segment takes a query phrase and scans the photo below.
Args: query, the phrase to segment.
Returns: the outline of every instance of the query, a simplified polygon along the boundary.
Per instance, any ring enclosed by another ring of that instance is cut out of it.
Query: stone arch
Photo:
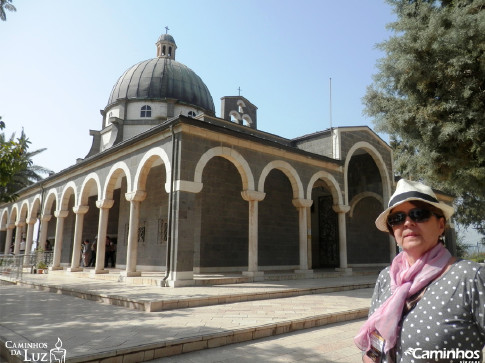
[[[101,183],[98,174],[97,174],[93,172],[89,174],[88,174],[82,183],[79,195],[79,205],[87,205],[88,203],[88,197],[90,196],[89,192],[94,189],[96,189],[98,197],[98,199],[101,195]]]
[[[40,213],[41,203],[41,196],[40,194],[36,194],[34,198],[31,205],[29,213],[29,218],[37,218],[39,213]]]
[[[146,183],[148,175],[152,165],[158,158],[162,160],[163,164],[165,165],[166,179],[171,181],[171,166],[169,158],[165,150],[160,147],[155,147],[146,152],[139,163],[138,168],[135,174],[133,185],[133,190],[130,182],[127,186],[127,191],[130,192],[140,190],[145,190]],[[167,192],[169,192],[168,183],[167,182],[165,188]]]
[[[254,190],[254,178],[252,172],[248,163],[240,153],[233,149],[227,147],[219,146],[211,149],[204,153],[199,160],[196,166],[194,176],[194,182],[198,183],[202,183],[202,174],[205,167],[209,160],[217,156],[223,157],[233,163],[237,169],[241,177],[242,181],[243,190]]]
[[[110,170],[106,179],[103,194],[101,199],[113,199],[113,192],[118,179],[123,173],[126,177],[127,181],[127,187],[130,192],[131,190],[131,173],[128,167],[125,162],[118,162],[112,166]]]
[[[304,195],[303,186],[300,178],[297,172],[288,162],[280,160],[275,160],[267,164],[261,173],[258,185],[258,191],[264,192],[264,187],[265,181],[267,177],[271,170],[277,169],[284,173],[288,178],[292,187],[294,199],[303,199]]]
[[[18,220],[19,211],[19,207],[17,203],[13,205],[11,211],[9,221],[8,223],[11,224],[15,224]]]
[[[9,217],[8,210],[9,209],[5,208],[1,211],[0,220],[0,230],[6,230],[8,222]]]
[[[27,218],[29,209],[29,204],[28,200],[23,200],[20,207],[19,214],[17,218],[17,222],[25,222]]]
[[[238,101],[237,99],[237,103],[238,107],[242,107],[245,108],[246,106],[246,105],[243,100],[239,99]]]
[[[344,167],[344,174],[345,196],[345,204],[349,205],[348,196],[348,169],[350,160],[357,150],[362,149],[366,151],[373,159],[379,171],[382,183],[383,191],[384,203],[387,203],[390,197],[391,193],[391,179],[381,154],[378,152],[376,148],[369,143],[364,141],[361,141],[354,144],[347,153],[345,160]]]
[[[242,120],[248,125],[246,126],[250,126],[254,124],[253,123],[252,119],[249,115],[245,114],[242,116]]]
[[[44,204],[42,213],[43,215],[46,214],[46,211],[51,210],[53,202],[54,204],[55,202],[57,207],[58,203],[58,196],[56,190],[53,188],[51,188],[48,192],[46,196]]]
[[[241,120],[241,116],[238,112],[234,110],[229,112],[229,116],[231,119],[231,121],[233,117],[235,121],[240,122]]]
[[[312,195],[312,190],[314,185],[317,180],[321,179],[325,181],[332,195],[335,204],[342,205],[343,203],[342,197],[342,193],[338,183],[334,177],[329,172],[323,171],[319,171],[312,176],[308,184],[306,195],[307,195],[307,199],[311,199]]]
[[[382,205],[383,203],[383,197],[380,195],[376,193],[372,192],[362,192],[364,193],[360,193],[351,199],[349,206],[350,205],[349,217],[353,217],[353,213],[356,205],[357,205],[359,201],[365,198],[370,197],[377,199]]]
[[[58,210],[67,210],[70,197],[71,194],[75,195],[74,196],[74,205],[77,205],[77,199],[78,197],[76,184],[72,181],[71,181],[65,185],[61,194],[60,203],[59,207],[58,205]]]

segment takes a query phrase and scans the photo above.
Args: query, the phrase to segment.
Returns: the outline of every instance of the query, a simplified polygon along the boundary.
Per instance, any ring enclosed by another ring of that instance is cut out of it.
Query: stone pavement
[[[337,323],[278,336],[224,346],[150,361],[150,363],[268,363],[274,362],[299,363],[357,363],[362,362],[361,353],[355,346],[353,339],[365,321],[365,318],[352,321]]]
[[[353,276],[342,276],[334,278],[255,282],[251,283],[171,288],[163,288],[155,286],[135,286],[122,283],[84,278],[74,278],[65,272],[45,275],[25,275],[21,285],[0,285],[0,348],[5,357],[9,347],[16,345],[27,349],[16,349],[25,356],[7,358],[13,362],[34,361],[54,348],[56,343],[61,348],[66,350],[67,362],[141,362],[180,354],[179,361],[188,353],[196,351],[202,355],[204,349],[218,347],[291,333],[305,329],[359,319],[367,315],[375,275]],[[340,349],[340,343],[327,345],[317,349]],[[152,302],[156,302],[159,311],[149,308]],[[357,350],[349,347],[348,354],[356,354]]]

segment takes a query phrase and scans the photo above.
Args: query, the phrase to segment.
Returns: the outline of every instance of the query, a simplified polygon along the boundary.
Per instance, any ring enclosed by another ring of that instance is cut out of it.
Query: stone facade
[[[146,99],[143,92],[145,81],[128,78],[143,96],[123,99],[112,92],[110,102],[103,112],[102,131],[91,131],[93,144],[86,157],[70,167],[20,191],[18,201],[0,205],[0,251],[18,253],[21,239],[26,238],[28,251],[34,240],[43,248],[53,245],[54,256],[51,269],[68,269],[72,272],[80,271],[80,252],[82,239],[98,240],[95,267],[90,271],[93,275],[105,273],[106,235],[116,242],[116,266],[127,276],[140,276],[143,271],[165,271],[168,286],[192,284],[194,273],[230,271],[261,278],[267,270],[293,270],[297,273],[311,273],[313,269],[348,269],[359,266],[386,265],[396,253],[394,242],[374,227],[374,220],[387,203],[394,187],[391,148],[366,126],[335,128],[292,139],[283,138],[257,129],[257,107],[242,96],[222,97],[221,118],[214,117],[212,100],[202,81],[190,69],[174,61],[175,52],[149,63],[164,64],[164,73],[155,75],[158,81],[171,85],[174,78],[164,79],[173,67],[184,70],[186,79],[202,86],[204,104],[190,104],[190,100],[198,97],[196,87],[180,93],[182,100],[172,98],[177,88],[169,95]],[[159,41],[175,50],[174,39],[166,33]],[[120,78],[116,89],[124,89],[125,75]],[[169,117],[175,109],[179,111],[176,117]],[[148,105],[153,113],[146,117]],[[40,233],[34,238],[35,225]]]

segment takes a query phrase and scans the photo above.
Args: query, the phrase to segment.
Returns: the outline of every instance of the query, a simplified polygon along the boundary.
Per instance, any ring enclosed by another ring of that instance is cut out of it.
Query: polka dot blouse
[[[471,261],[463,260],[454,263],[447,272],[429,285],[424,294],[413,309],[401,320],[402,329],[396,345],[396,359],[398,363],[441,362],[482,362],[482,350],[485,345],[485,266]],[[370,310],[370,315],[391,295],[389,266],[380,273],[376,283]],[[389,357],[382,362],[390,362]]]

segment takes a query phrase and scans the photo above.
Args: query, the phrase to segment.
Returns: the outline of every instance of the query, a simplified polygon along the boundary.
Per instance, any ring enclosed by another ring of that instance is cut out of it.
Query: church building
[[[10,242],[14,243],[14,253],[18,254],[21,240],[25,238],[28,252],[35,238],[43,249],[49,242],[53,247],[51,270],[90,271],[93,276],[110,272],[110,267],[105,267],[106,236],[116,243],[116,266],[125,278],[140,276],[145,272],[166,272],[166,286],[186,286],[194,283],[194,274],[231,272],[262,280],[267,271],[290,271],[307,276],[320,269],[351,271],[352,267],[387,265],[396,253],[395,242],[375,227],[374,221],[387,203],[394,188],[391,147],[367,126],[333,128],[289,139],[258,129],[257,107],[242,95],[221,97],[220,117],[217,117],[212,96],[202,79],[192,70],[176,60],[177,45],[170,34],[162,34],[156,43],[156,57],[136,64],[124,72],[114,85],[102,115],[100,130],[91,130],[92,145],[86,156],[75,164],[19,192],[19,198],[14,202],[0,205],[0,249],[8,254]],[[85,239],[97,240],[95,267],[80,267],[81,243]],[[39,229],[35,237],[34,231],[36,224]]]

